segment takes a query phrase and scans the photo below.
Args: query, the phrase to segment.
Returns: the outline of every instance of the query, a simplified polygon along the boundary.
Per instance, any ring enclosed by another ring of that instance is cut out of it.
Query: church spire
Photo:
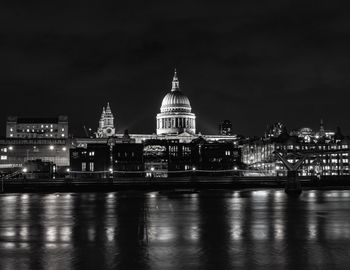
[[[178,91],[179,89],[179,80],[178,80],[176,68],[175,67],[174,74],[172,83],[172,87],[171,91]]]
[[[325,131],[324,126],[323,119],[320,119],[320,126],[319,133],[322,138],[325,134]]]
[[[110,102],[107,102],[106,113],[111,113],[111,109],[109,103]]]

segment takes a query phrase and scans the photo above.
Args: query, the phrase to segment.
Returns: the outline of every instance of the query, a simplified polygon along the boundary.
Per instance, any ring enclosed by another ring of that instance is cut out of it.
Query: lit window
[[[50,132],[53,132],[53,129],[50,129]]]
[[[2,155],[0,158],[2,160],[7,160],[7,156]]]
[[[62,132],[66,129],[62,128]]]
[[[13,146],[9,146],[8,148],[11,152],[13,150]]]
[[[13,128],[10,128],[10,131],[13,132]]]
[[[65,147],[63,147],[62,150],[65,151],[68,149]]]
[[[62,134],[61,133],[61,137],[64,137],[66,135]]]
[[[10,134],[10,137],[13,137],[13,134]]]
[[[94,152],[89,152],[89,156],[94,156]]]
[[[91,162],[89,164],[89,169],[90,171],[94,171],[94,164],[95,163]]]
[[[50,150],[54,150],[54,146],[52,145],[50,145],[49,148]]]

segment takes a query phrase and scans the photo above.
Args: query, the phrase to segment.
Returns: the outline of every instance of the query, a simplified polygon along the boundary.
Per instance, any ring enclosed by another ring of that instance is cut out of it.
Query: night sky
[[[83,135],[83,125],[96,129],[102,108],[109,100],[116,119],[117,131],[128,129],[130,133],[154,133],[156,128],[155,118],[159,110],[163,96],[170,90],[173,71],[177,67],[181,88],[191,101],[192,111],[197,115],[197,132],[216,134],[220,120],[231,119],[235,133],[247,135],[262,135],[267,124],[282,120],[289,129],[307,126],[318,128],[319,119],[323,117],[326,129],[341,126],[344,133],[350,134],[349,116],[350,78],[350,9],[348,1],[263,1],[259,0],[229,1],[179,0],[171,1],[97,1],[93,4],[87,1],[74,2],[47,1],[25,1],[21,4],[14,0],[0,6],[0,85],[1,89],[0,126],[1,135],[5,136],[5,123],[7,115],[34,116],[52,116],[64,114],[69,116],[71,132],[77,135]]]

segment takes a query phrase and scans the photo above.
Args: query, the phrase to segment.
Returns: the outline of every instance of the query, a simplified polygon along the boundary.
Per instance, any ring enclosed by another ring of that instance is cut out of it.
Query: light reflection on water
[[[314,267],[318,269],[345,268],[350,257],[350,191],[305,191],[298,200],[289,198],[280,190],[204,191],[190,193],[170,192],[142,192],[47,194],[0,194],[0,269],[108,269],[112,268],[131,269],[233,269],[255,269],[263,267],[277,267],[283,269],[309,269]]]

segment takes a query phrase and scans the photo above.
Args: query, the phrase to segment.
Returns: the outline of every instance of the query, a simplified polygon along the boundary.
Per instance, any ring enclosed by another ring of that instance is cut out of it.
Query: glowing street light
[[[22,170],[23,173],[27,173],[28,170],[25,166]]]

